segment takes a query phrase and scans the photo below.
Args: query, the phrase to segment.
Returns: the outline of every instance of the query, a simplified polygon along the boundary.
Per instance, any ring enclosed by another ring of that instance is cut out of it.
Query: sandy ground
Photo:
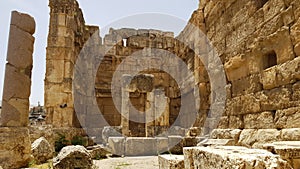
[[[94,164],[100,169],[159,169],[158,161],[158,157],[156,156],[148,156],[146,157],[132,157],[116,158],[112,158],[94,161]]]

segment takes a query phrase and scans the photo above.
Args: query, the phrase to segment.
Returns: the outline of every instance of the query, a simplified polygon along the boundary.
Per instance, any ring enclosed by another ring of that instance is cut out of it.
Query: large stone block
[[[249,149],[244,147],[234,146],[218,146],[214,147],[198,147],[184,148],[185,168],[194,169],[192,168],[211,169],[216,169],[214,168],[223,169],[234,168],[238,169],[249,168],[266,168],[287,169],[291,169],[291,166],[287,162],[283,160],[278,156],[271,153],[265,150],[255,149]]]
[[[29,131],[27,128],[9,127],[0,127],[0,165],[4,168],[2,169],[7,169],[25,167],[27,166],[31,159],[31,145],[29,137]]]
[[[169,152],[171,152],[173,154],[182,154],[182,149],[184,145],[184,141],[182,136],[168,136],[168,144]]]
[[[10,53],[9,52],[12,52],[13,50],[17,50],[21,53],[23,50],[26,51],[33,52],[34,47],[33,42],[34,44],[35,39],[32,35],[28,33],[13,25],[11,25],[10,29],[8,45],[8,55],[8,57]]]
[[[112,151],[111,153],[117,155],[121,155],[119,156],[125,155],[125,138],[123,137],[109,137],[108,140],[108,144]]]
[[[143,155],[141,156],[152,155],[157,155],[157,141],[155,138],[137,137],[128,137],[125,142],[125,155],[128,156],[138,156]]]
[[[273,113],[271,112],[261,112],[263,113],[254,114],[250,114],[244,115],[244,128],[249,129],[270,129],[275,128],[274,121]]]
[[[291,101],[292,92],[291,87],[287,86],[282,86],[284,87],[281,87],[270,90],[263,91],[256,94],[256,96],[258,99],[260,103],[261,109],[261,111],[269,111],[280,110],[285,109],[290,107]]]
[[[211,134],[210,137],[210,138],[215,139],[233,139],[237,141],[238,141],[240,135],[242,131],[243,130],[237,129],[214,129]]]
[[[274,143],[264,145],[264,147],[268,149],[270,151],[274,152],[279,155],[280,155],[281,158],[285,160],[295,169],[300,167],[299,158],[300,160],[300,142],[298,141],[282,141],[278,142],[272,142]]]
[[[11,98],[28,99],[30,95],[31,89],[31,81],[30,76],[27,75],[22,72],[17,68],[7,64],[6,67],[6,74],[4,84],[3,96],[3,100],[9,101]]]
[[[299,108],[297,107],[292,107],[294,108],[290,108],[282,110],[278,110],[276,111],[274,120],[276,128],[300,128],[300,123],[299,119],[300,117]]]
[[[158,158],[159,164],[159,168],[162,169],[183,169],[184,167],[184,156],[182,155],[160,155]]]
[[[238,145],[249,147],[258,148],[262,148],[263,146],[263,144],[272,142],[280,140],[280,131],[279,131],[276,129],[258,129],[260,130],[252,129],[245,129],[241,132],[240,137],[238,143]]]
[[[63,60],[47,60],[46,76],[45,80],[49,82],[56,83],[62,83],[64,78],[65,66],[65,61]]]
[[[36,26],[34,18],[27,14],[21,13],[16,11],[12,11],[11,16],[11,25],[14,25],[26,32],[30,33],[31,35],[34,34],[35,30],[35,26]]]
[[[168,151],[168,138],[166,137],[156,137],[157,145],[157,152],[160,154],[164,153]]]
[[[282,140],[287,141],[300,141],[300,128],[290,128],[286,129],[282,129],[281,132],[281,136]]]
[[[8,126],[15,127],[22,126],[26,127],[27,126],[29,121],[28,117],[29,107],[29,100],[27,99],[10,99],[10,101],[9,102],[5,101],[2,101],[2,112],[0,121],[0,125],[3,126]]]

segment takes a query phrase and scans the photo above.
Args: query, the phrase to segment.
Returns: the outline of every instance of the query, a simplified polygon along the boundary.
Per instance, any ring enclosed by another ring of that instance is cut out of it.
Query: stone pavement
[[[94,161],[94,164],[101,169],[159,169],[158,161],[158,157],[156,156],[146,156],[142,157],[133,157],[115,158],[111,158],[100,160]]]

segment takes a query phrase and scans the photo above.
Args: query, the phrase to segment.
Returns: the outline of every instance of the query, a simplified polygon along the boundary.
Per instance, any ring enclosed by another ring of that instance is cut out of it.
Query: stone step
[[[184,167],[184,155],[175,155],[167,154],[165,155],[159,155],[158,159],[159,163],[159,169],[183,169]]]
[[[234,139],[207,139],[205,140],[204,140],[197,144],[197,146],[232,146],[236,144],[234,143],[236,143]]]
[[[264,145],[263,148],[269,151],[277,154],[280,155],[281,158],[287,161],[288,161],[291,166],[296,169],[300,168],[300,141],[277,141],[279,142],[275,142],[267,144]]]
[[[190,147],[184,148],[184,160],[185,168],[217,169],[229,169],[233,168],[238,169],[252,168],[273,169],[292,169],[292,167],[284,160],[279,156],[272,153],[266,150],[258,149],[250,149],[245,147],[235,146],[216,146],[214,147]]]

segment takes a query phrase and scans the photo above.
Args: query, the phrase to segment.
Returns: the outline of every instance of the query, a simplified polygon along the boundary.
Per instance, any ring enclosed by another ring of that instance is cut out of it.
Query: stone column
[[[12,13],[9,38],[8,47],[4,86],[2,102],[2,111],[0,115],[0,164],[4,169],[26,167],[30,159],[31,149],[31,145],[29,137],[29,131],[27,127],[29,118],[29,100],[31,85],[31,74],[33,61],[32,57],[34,45],[34,39],[33,35],[35,31],[35,21],[31,16],[14,11]]]
[[[155,107],[155,125],[158,126],[169,126],[169,98],[165,96],[163,91],[161,90],[155,90],[155,97],[154,101]]]
[[[131,78],[130,75],[123,75],[122,87],[121,91],[122,93],[121,98],[122,96],[121,113],[121,120],[122,134],[125,135],[129,136],[130,132],[129,134],[129,104],[130,100],[129,95],[129,89],[130,81],[127,80]]]
[[[154,129],[150,127],[155,125],[154,120],[155,120],[155,116],[154,105],[155,107],[154,98],[154,92],[152,91],[153,92],[148,92],[147,95],[146,112],[146,137],[150,137],[154,135],[154,131],[149,129]]]

